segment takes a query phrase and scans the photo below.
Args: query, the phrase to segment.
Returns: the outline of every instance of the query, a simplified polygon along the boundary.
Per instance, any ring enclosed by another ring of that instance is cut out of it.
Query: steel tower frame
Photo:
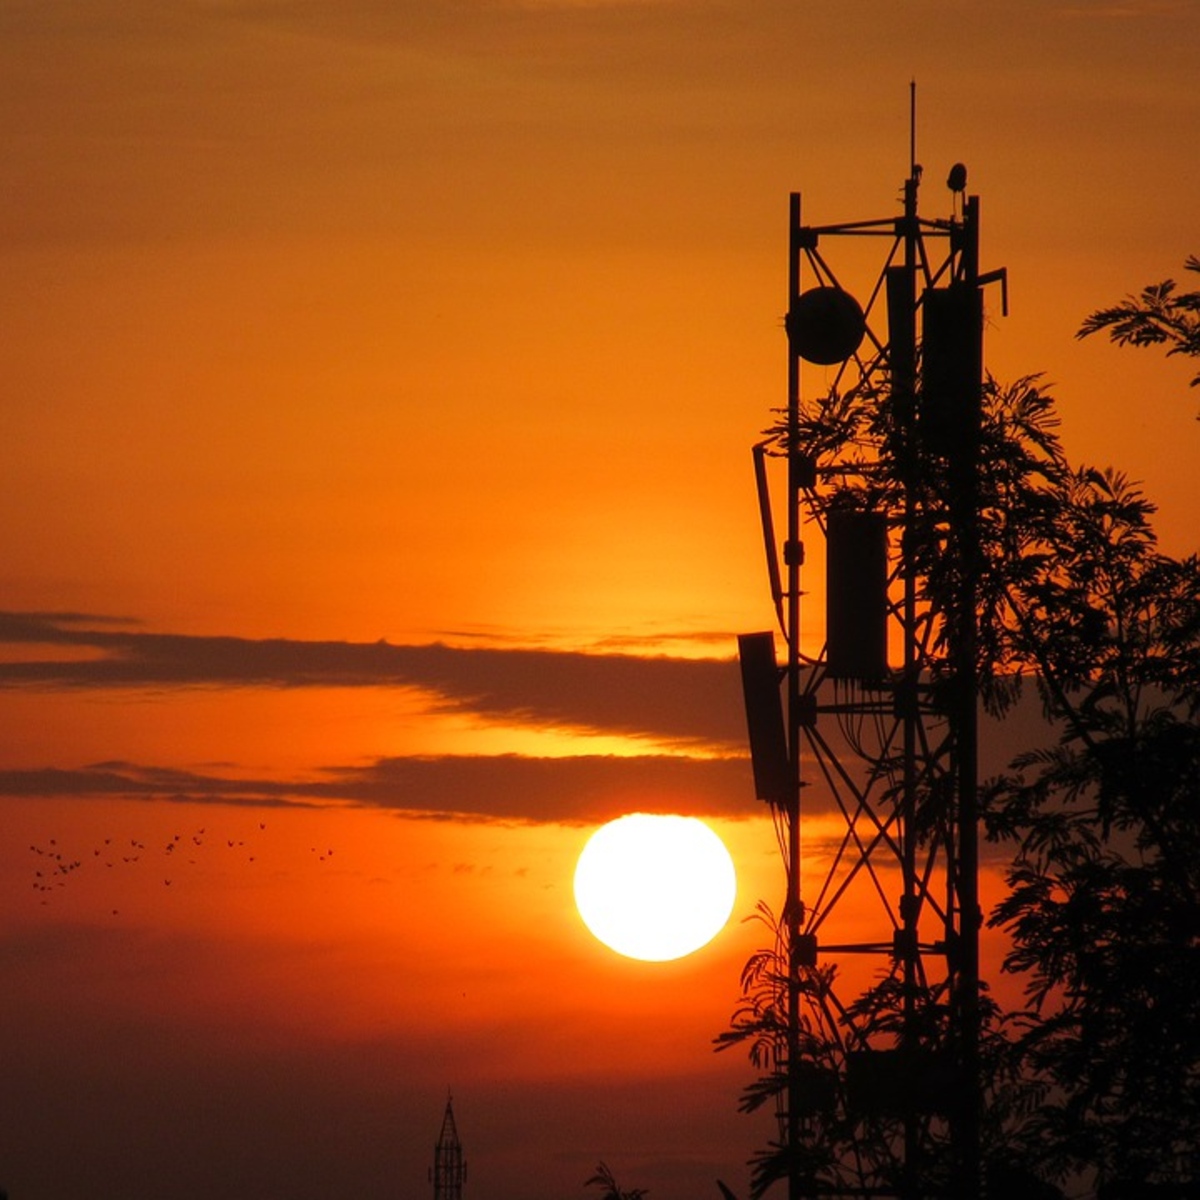
[[[448,1097],[439,1136],[434,1149],[434,1162],[430,1172],[430,1180],[433,1185],[434,1200],[461,1200],[467,1169],[452,1107],[452,1097]]]
[[[900,217],[818,226],[802,225],[799,193],[790,196],[789,227],[787,408],[754,455],[771,587],[787,657],[781,668],[763,634],[745,636],[740,646],[758,794],[772,803],[787,875],[786,897],[777,927],[781,1016],[786,1030],[777,1058],[781,1161],[790,1200],[818,1196],[981,1196],[977,705],[978,465],[982,371],[983,286],[1007,280],[1004,272],[979,273],[979,201],[965,195],[965,170],[952,178],[954,216],[930,221],[917,213],[921,167],[911,164]],[[828,643],[814,655],[801,646],[805,524],[827,537],[832,517],[844,506],[880,514],[887,563],[882,618],[891,650],[881,671],[860,679],[834,668]],[[828,243],[846,239],[880,238],[885,249],[876,282],[860,312],[861,340],[853,349],[821,356],[828,392],[815,401],[802,396],[802,360],[813,337],[838,339],[839,308],[818,314],[802,300],[810,288],[836,300],[847,295],[826,251]],[[786,534],[777,545],[767,482],[772,459],[786,467]],[[783,682],[782,733],[775,739],[757,683],[772,672],[776,698]],[[874,962],[875,977],[853,1001],[839,997],[850,962]],[[936,593],[929,572],[947,569],[954,586]],[[857,928],[866,895],[873,913],[867,928]]]

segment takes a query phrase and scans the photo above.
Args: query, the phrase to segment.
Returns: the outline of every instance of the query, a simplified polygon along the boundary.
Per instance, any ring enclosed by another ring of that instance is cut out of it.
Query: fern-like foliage
[[[1167,346],[1167,356],[1182,354],[1193,358],[1200,357],[1200,291],[1180,291],[1172,278],[1143,288],[1138,294],[1128,296],[1116,305],[1094,311],[1086,318],[1076,336],[1082,338],[1104,331],[1115,344],[1137,346]],[[1200,274],[1200,257],[1192,255],[1185,261],[1185,270]],[[1191,381],[1191,386],[1200,385],[1200,371]]]

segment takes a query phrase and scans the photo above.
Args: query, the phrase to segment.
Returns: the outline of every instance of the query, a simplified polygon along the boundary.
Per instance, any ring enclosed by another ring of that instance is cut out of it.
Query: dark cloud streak
[[[74,657],[0,661],[0,685],[72,688],[181,687],[400,687],[421,689],[436,696],[436,707],[540,726],[655,738],[683,745],[707,745],[740,752],[745,731],[737,670],[734,662],[592,654],[535,649],[457,648],[438,643],[422,645],[178,635],[96,627],[103,619],[84,621],[76,614],[0,613],[0,643],[72,648]]]
[[[0,770],[0,796],[110,800],[118,798],[164,802],[304,806],[340,804],[381,809],[429,819],[469,818],[475,820],[529,823],[596,824],[630,811],[683,812],[699,816],[747,817],[761,814],[761,806],[754,800],[749,765],[742,759],[698,759],[675,756],[583,756],[548,758],[502,755],[384,758],[366,766],[333,768],[312,779],[268,779],[224,776],[126,763],[103,763],[79,769]]]

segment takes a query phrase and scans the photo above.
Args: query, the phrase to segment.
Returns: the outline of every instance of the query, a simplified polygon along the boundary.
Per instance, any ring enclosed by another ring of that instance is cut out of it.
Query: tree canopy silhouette
[[[1026,1076],[1042,1084],[1045,1095],[1015,1131],[1026,1159],[1053,1176],[1091,1176],[1102,1195],[1193,1194],[1200,1181],[1200,861],[1200,561],[1194,554],[1178,561],[1160,552],[1152,526],[1154,507],[1127,478],[1114,471],[1079,470],[1069,473],[1044,554],[1031,559],[1017,597],[1018,633],[1034,665],[1045,712],[1060,731],[1056,743],[1026,751],[989,790],[988,819],[991,835],[1016,842],[1007,895],[991,918],[1013,937],[1005,969],[1023,975],[1030,1007],[1015,1048]],[[1200,356],[1200,292],[1178,292],[1170,279],[1086,319],[1079,337],[1105,330],[1118,345],[1168,345],[1167,353]],[[1190,257],[1186,268],[1200,272],[1200,259]]]
[[[1081,338],[1104,331],[1115,344],[1139,346],[1165,345],[1167,356],[1180,354],[1200,358],[1200,291],[1179,292],[1173,279],[1147,286],[1135,296],[1129,296],[1115,306],[1096,310],[1086,318],[1077,334]],[[1185,270],[1200,274],[1200,257],[1192,255],[1185,261]],[[1200,371],[1191,381],[1191,386],[1200,385]]]
[[[1054,743],[1025,751],[989,789],[987,819],[991,835],[1016,843],[1006,896],[990,919],[1013,938],[1004,969],[1024,976],[1030,1008],[1014,1048],[1026,1077],[1041,1083],[1042,1098],[1013,1131],[1026,1159],[1054,1178],[1089,1174],[1114,1195],[1141,1195],[1148,1186],[1200,1180],[1200,900],[1200,562],[1193,556],[1178,562],[1159,553],[1150,524],[1153,508],[1121,475],[1086,470],[1072,476],[1053,551],[1023,583],[1024,626],[1021,633],[1036,664],[1044,711],[1060,732]]]
[[[602,1200],[644,1200],[647,1194],[647,1189],[635,1188],[626,1190],[621,1188],[611,1168],[602,1161],[597,1166],[595,1173],[585,1181],[585,1187],[594,1187],[600,1190]]]

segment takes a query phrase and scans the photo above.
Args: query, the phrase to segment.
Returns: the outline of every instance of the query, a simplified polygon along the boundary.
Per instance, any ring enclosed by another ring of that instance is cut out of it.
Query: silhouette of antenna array
[[[899,216],[823,226],[802,225],[799,193],[789,199],[788,408],[753,451],[769,580],[787,661],[777,664],[774,632],[743,634],[739,646],[756,792],[775,816],[787,878],[786,898],[777,921],[777,1008],[783,1033],[775,1053],[780,1140],[773,1172],[788,1179],[789,1200],[807,1196],[918,1196],[922,1163],[950,1162],[949,1195],[979,1196],[979,1031],[976,653],[977,487],[982,388],[983,287],[1006,279],[1003,271],[979,274],[979,198],[966,195],[966,167],[955,163],[947,179],[953,216],[930,221],[917,213],[921,166],[912,161]],[[803,533],[815,528],[825,542],[827,607],[824,645],[801,645]],[[835,248],[865,239],[882,248],[881,267],[862,303],[842,285]],[[773,464],[783,464],[787,532],[777,540],[770,488]],[[819,395],[802,396],[802,363],[818,365]],[[842,996],[845,978],[858,972],[859,995]],[[940,590],[928,586],[935,568],[953,582]],[[840,832],[811,837],[809,828],[827,830],[830,811]],[[929,536],[939,539],[933,564]]]

